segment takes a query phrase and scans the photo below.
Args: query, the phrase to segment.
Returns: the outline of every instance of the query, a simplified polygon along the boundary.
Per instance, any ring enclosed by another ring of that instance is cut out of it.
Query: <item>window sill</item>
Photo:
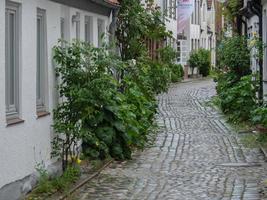
[[[45,111],[41,111],[37,112],[37,119],[48,116],[49,114],[50,116],[50,113]]]
[[[12,119],[7,119],[7,126],[10,126],[18,124],[24,123],[24,120],[23,120],[19,118],[14,118]]]

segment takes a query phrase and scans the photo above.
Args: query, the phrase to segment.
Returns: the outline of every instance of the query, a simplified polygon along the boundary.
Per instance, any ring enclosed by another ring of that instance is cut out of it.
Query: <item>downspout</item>
[[[253,13],[258,16],[259,20],[259,39],[262,44],[262,31],[263,27],[262,22],[262,8],[261,4],[257,3],[253,1],[254,2],[249,1],[248,4],[252,12]],[[259,94],[259,99],[262,100],[263,100],[263,59],[261,56],[259,59],[259,77],[260,81]]]
[[[241,18],[241,22],[244,24],[245,28],[245,34],[247,37],[247,30],[248,26],[247,28],[247,22]]]

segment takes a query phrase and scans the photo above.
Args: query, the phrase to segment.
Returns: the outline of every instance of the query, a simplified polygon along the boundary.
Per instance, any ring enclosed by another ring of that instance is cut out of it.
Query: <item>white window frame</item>
[[[20,78],[19,74],[20,74],[20,33],[20,15],[21,17],[20,8],[20,4],[8,1],[6,1],[6,12],[5,16],[6,20],[5,31],[6,36],[5,51],[5,68],[6,82],[5,80],[6,88],[5,86],[6,115],[7,119],[13,119],[19,117],[20,107],[19,103],[20,97],[19,99],[20,93],[19,88]],[[13,39],[11,42],[10,29],[10,15],[14,15],[13,34],[14,32]],[[13,62],[13,71],[11,68],[11,62]],[[11,100],[11,94],[13,91],[13,100]],[[11,49],[15,50],[12,52],[13,56],[11,56]],[[11,80],[11,76],[13,76],[13,81]],[[13,85],[13,89],[11,88]],[[9,46],[12,45],[13,47]]]
[[[46,11],[42,9],[38,8],[37,8],[36,29],[36,105],[37,113],[40,112],[46,112],[47,110],[47,77],[47,40],[46,19]],[[40,20],[40,35],[38,38],[38,20]],[[40,41],[37,41],[39,37]],[[37,55],[39,51],[40,55]],[[40,48],[39,50],[37,49]]]

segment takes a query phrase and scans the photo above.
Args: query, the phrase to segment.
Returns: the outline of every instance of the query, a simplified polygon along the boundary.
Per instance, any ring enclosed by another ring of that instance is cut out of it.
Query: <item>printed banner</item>
[[[183,33],[189,20],[190,20],[190,17],[194,10],[194,0],[177,0],[178,2],[178,8],[177,6],[178,12],[178,34],[181,33]]]

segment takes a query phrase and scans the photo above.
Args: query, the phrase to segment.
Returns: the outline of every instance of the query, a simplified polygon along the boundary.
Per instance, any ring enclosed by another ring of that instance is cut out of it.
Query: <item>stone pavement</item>
[[[153,146],[135,154],[132,160],[126,162],[114,164],[102,172],[100,176],[87,184],[74,194],[73,199],[86,200],[157,200],[254,200],[267,199],[262,193],[262,182],[267,179],[267,165],[264,161],[264,155],[257,149],[247,149],[242,146],[234,131],[227,125],[220,113],[213,108],[207,106],[207,102],[215,95],[215,84],[210,80],[199,80],[191,82],[182,83],[171,86],[168,93],[164,93],[158,97],[159,103],[159,113],[157,117],[157,122],[161,129]]]

